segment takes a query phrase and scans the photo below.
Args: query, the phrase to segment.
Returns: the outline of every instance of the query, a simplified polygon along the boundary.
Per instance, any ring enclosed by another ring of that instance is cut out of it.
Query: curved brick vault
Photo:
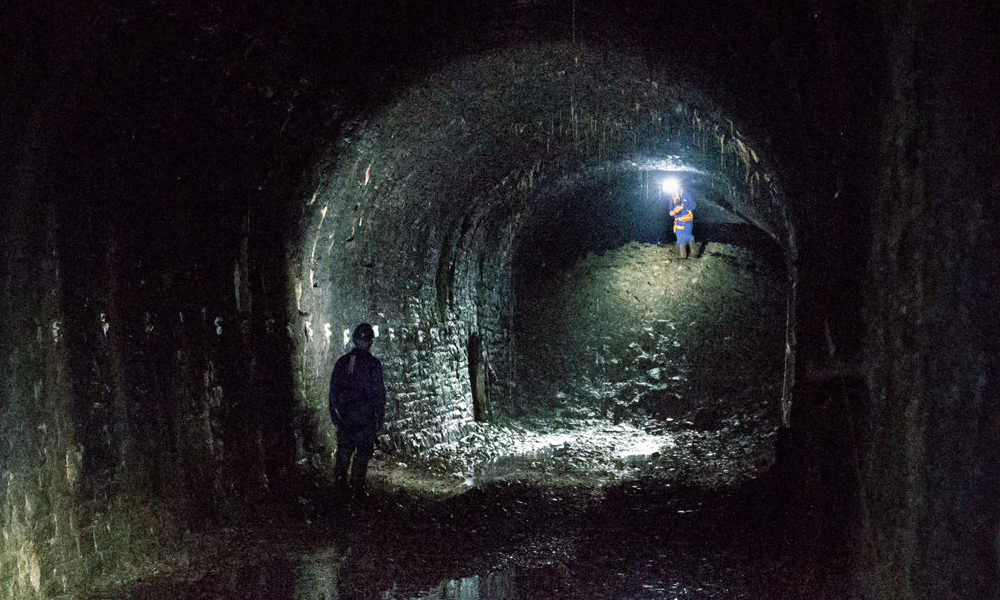
[[[302,241],[294,260],[295,311],[306,313],[301,351],[318,368],[302,370],[303,402],[325,412],[325,365],[344,349],[348,329],[364,318],[380,326],[381,344],[395,374],[393,428],[401,445],[425,445],[449,437],[473,419],[466,351],[470,335],[482,338],[494,369],[506,373],[510,355],[511,264],[532,213],[544,202],[566,201],[553,192],[575,180],[631,181],[637,196],[642,190],[641,178],[677,174],[702,191],[704,204],[715,204],[762,229],[793,253],[785,201],[772,168],[730,118],[697,93],[674,82],[658,82],[635,56],[554,44],[546,47],[517,47],[456,62],[435,73],[385,107],[350,127],[350,132],[319,161],[303,204]]]
[[[474,338],[496,366],[511,352],[504,315],[517,248],[540,233],[533,220],[577,192],[611,184],[621,191],[673,169],[693,179],[715,212],[765,232],[784,252],[788,290],[783,427],[776,437],[783,490],[801,506],[822,507],[841,481],[852,485],[848,513],[858,598],[995,598],[1000,571],[998,351],[997,128],[996,5],[913,0],[745,3],[519,0],[496,2],[342,2],[234,7],[174,3],[22,3],[4,21],[4,94],[0,95],[0,320],[0,598],[73,595],[103,577],[152,563],[175,547],[186,531],[315,491],[331,438],[322,403],[330,360],[343,345],[344,330],[363,317],[379,324],[386,361],[406,376],[395,382],[394,443],[413,452],[458,430],[473,417],[465,352]],[[815,523],[805,511],[789,517],[808,531]]]

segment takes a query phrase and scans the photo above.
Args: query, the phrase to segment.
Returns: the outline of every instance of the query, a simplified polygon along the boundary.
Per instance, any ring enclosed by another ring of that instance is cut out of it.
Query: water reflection
[[[388,581],[373,577],[374,573],[391,573],[393,558],[383,557],[390,568],[383,570],[379,564],[370,565],[354,564],[354,558],[343,555],[334,547],[302,555],[301,560],[294,564],[279,561],[268,563],[272,572],[261,572],[259,577],[251,577],[258,584],[254,590],[247,589],[245,578],[242,585],[225,586],[231,591],[255,597],[280,598],[286,597],[292,600],[480,600],[520,600],[525,597],[518,594],[514,569],[498,572],[443,580],[436,584],[422,589],[413,589],[413,581],[398,580]],[[279,582],[286,580],[290,575],[293,581],[292,592],[290,596],[282,596],[282,587]]]
[[[827,561],[830,547],[817,554],[802,554],[802,547],[785,545],[775,524],[777,516],[773,481],[748,487],[745,493],[713,493],[655,482],[629,482],[605,488],[598,496],[587,490],[550,490],[501,482],[433,503],[388,496],[367,509],[330,514],[328,522],[282,532],[277,540],[219,554],[223,564],[200,574],[145,581],[101,598],[162,600],[252,598],[283,600],[503,600],[570,599],[661,600],[665,598],[716,600],[774,598],[816,599],[849,597],[844,594],[822,594],[818,588],[828,573],[837,582],[840,576],[808,556]]]
[[[383,594],[383,600],[513,600],[521,598],[516,594],[510,573],[493,573],[484,576],[476,575],[459,579],[445,580],[435,588],[414,596],[401,596],[392,591]]]
[[[179,595],[164,589],[149,589],[139,597],[150,598],[204,597],[221,598],[263,598],[299,600],[521,600],[527,597],[519,594],[514,570],[444,580],[425,589],[414,589],[404,581],[378,582],[372,579],[370,570],[358,571],[355,578],[342,571],[347,569],[345,557],[335,548],[329,548],[306,554],[296,563],[280,560],[261,563],[255,568],[244,568],[200,582]]]
[[[333,600],[339,598],[337,582],[341,562],[339,553],[333,548],[328,548],[312,554],[304,556],[302,560],[294,569],[294,600]]]

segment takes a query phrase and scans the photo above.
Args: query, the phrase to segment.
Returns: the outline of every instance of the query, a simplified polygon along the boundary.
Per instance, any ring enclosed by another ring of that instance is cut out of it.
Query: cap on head
[[[367,323],[360,323],[355,329],[352,337],[356,344],[359,342],[370,343],[375,337],[373,326]]]

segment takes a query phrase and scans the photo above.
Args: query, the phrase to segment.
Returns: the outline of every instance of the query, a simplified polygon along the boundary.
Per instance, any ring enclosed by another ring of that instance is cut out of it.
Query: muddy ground
[[[784,532],[783,504],[772,477],[767,476],[720,493],[647,478],[601,487],[552,487],[498,480],[436,501],[406,492],[381,490],[361,505],[330,504],[306,519],[214,533],[209,539],[193,535],[180,562],[135,582],[111,587],[93,595],[92,599],[147,598],[151,599],[218,598],[489,600],[530,599],[677,599],[847,598],[846,564],[840,552],[814,543],[799,543]]]
[[[589,256],[539,287],[520,323],[546,322],[545,330],[522,329],[521,389],[504,420],[472,426],[459,438],[414,458],[378,453],[370,471],[370,496],[361,500],[344,499],[320,485],[296,498],[296,511],[248,514],[252,526],[188,534],[176,559],[130,582],[109,583],[92,598],[218,598],[495,600],[546,598],[670,599],[847,598],[843,550],[829,540],[793,533],[792,507],[774,463],[783,325],[782,271],[745,247],[720,244],[705,245],[698,260],[677,261],[671,247],[634,243],[614,251]]]

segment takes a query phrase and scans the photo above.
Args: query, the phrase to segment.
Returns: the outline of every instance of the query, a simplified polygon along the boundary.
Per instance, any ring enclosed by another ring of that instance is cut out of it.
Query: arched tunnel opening
[[[995,8],[900,0],[853,7],[833,2],[716,3],[513,0],[489,3],[307,3],[300,6],[32,6],[12,10],[0,128],[3,389],[0,412],[0,598],[907,598],[995,598],[1000,569],[997,312],[996,234],[995,46],[964,43],[955,31],[991,43]],[[384,426],[376,433],[366,495],[349,495],[337,483],[335,458],[339,434],[330,411],[331,372],[361,322],[372,324],[387,391]],[[678,247],[667,181],[675,179],[694,203],[691,256]]]
[[[352,324],[365,320],[377,325],[390,390],[385,447],[412,455],[410,462],[432,455],[437,467],[470,482],[508,470],[523,478],[526,458],[560,451],[563,466],[576,465],[575,476],[622,456],[652,455],[675,442],[667,433],[685,428],[718,429],[742,416],[761,425],[760,434],[779,425],[789,280],[782,248],[789,243],[782,193],[760,154],[727,117],[691,90],[657,81],[637,57],[579,46],[554,45],[508,48],[446,66],[361,123],[321,163],[336,166],[319,172],[308,196],[295,310],[305,314],[306,346],[325,365],[348,348]],[[689,196],[698,197],[698,254],[683,262],[674,247],[669,199],[660,184],[671,176],[683,179]],[[321,380],[306,401],[319,409],[327,403]],[[332,315],[331,321],[314,322],[313,315]]]

